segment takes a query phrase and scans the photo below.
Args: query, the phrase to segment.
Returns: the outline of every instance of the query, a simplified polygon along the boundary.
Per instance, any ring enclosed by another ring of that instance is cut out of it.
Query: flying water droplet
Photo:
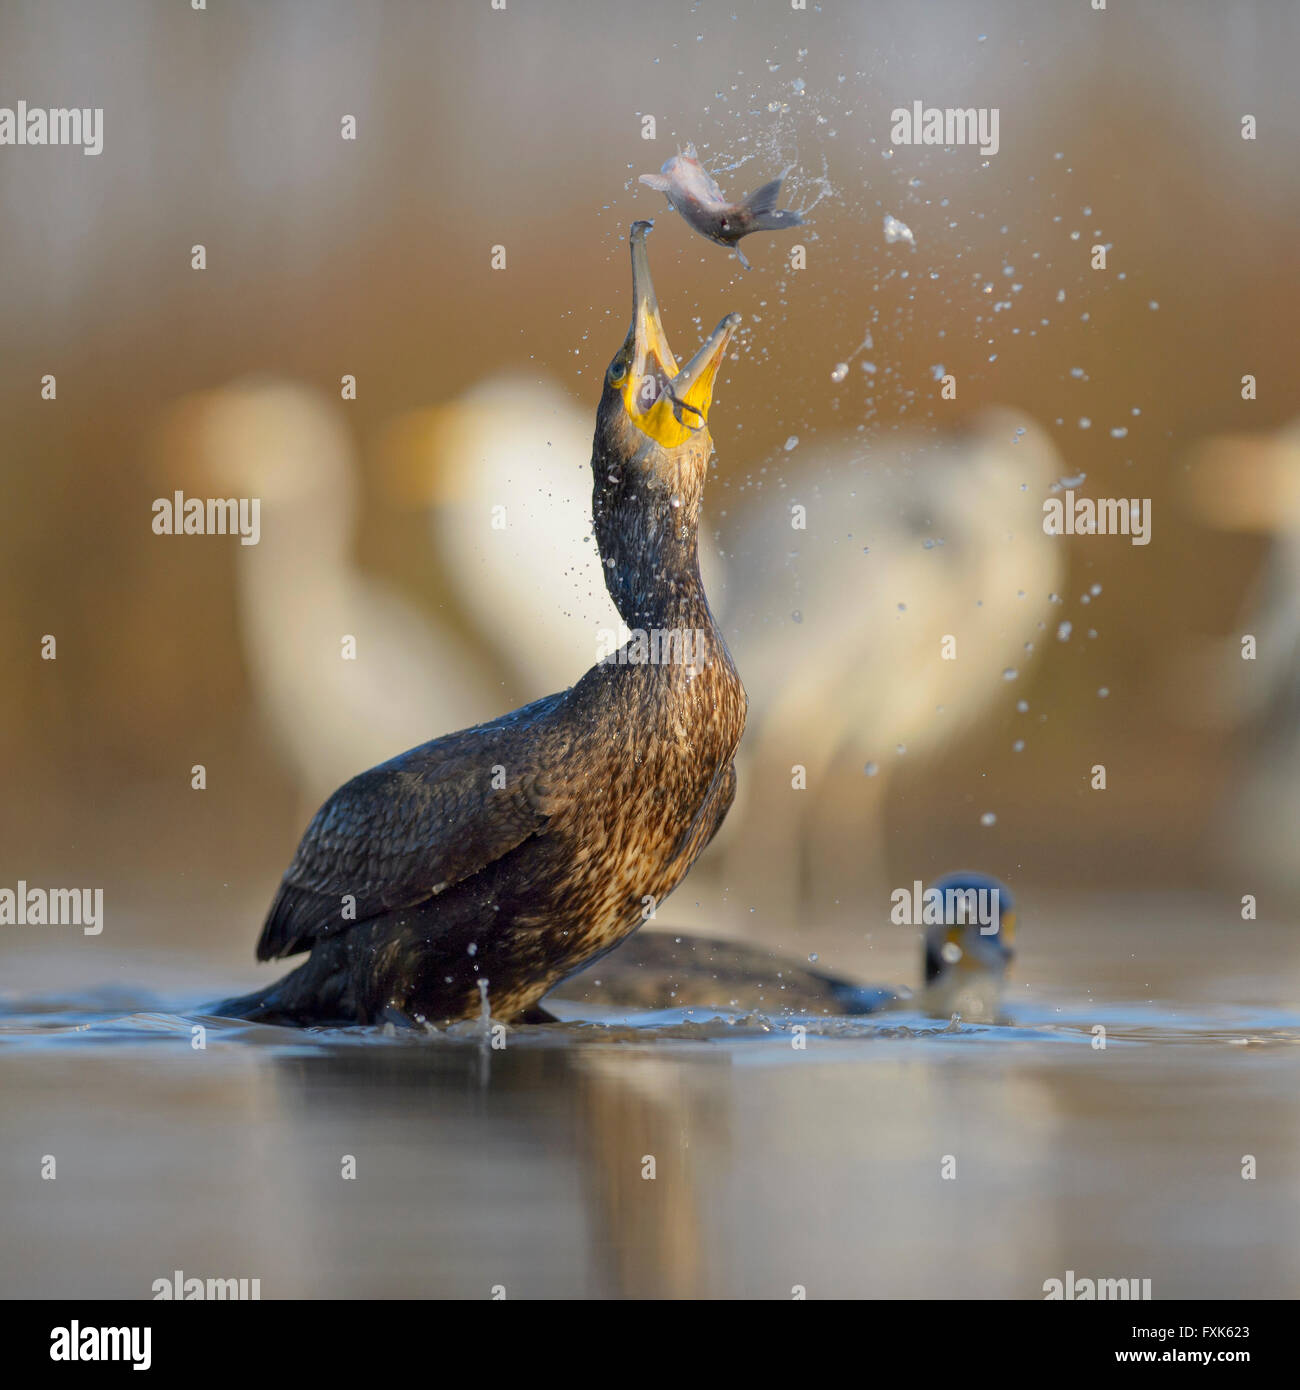
[[[883,220],[883,229],[886,242],[892,244],[901,241],[907,243],[915,250],[916,244],[913,232],[904,222],[890,214],[885,214]]]

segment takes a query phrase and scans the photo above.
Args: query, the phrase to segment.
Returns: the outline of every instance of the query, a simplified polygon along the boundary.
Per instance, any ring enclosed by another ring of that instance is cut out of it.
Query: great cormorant
[[[446,1021],[478,1014],[485,991],[494,1016],[507,1020],[525,1015],[551,987],[634,931],[679,883],[722,821],[735,793],[734,757],[745,719],[745,693],[711,611],[699,575],[696,530],[712,441],[706,423],[714,382],[739,317],[728,314],[680,371],[664,336],[644,243],[651,223],[637,222],[631,231],[634,307],[632,326],[605,376],[593,444],[593,519],[607,587],[633,639],[567,689],[489,722],[415,748],[352,779],[329,798],[310,824],[275,897],[257,949],[261,960],[311,952],[304,963],[271,987],[216,1007],[215,1013],[286,1024]]]

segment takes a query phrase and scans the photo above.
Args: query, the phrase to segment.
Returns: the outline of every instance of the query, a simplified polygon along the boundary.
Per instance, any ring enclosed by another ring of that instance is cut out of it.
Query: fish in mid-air
[[[741,238],[756,231],[781,230],[802,225],[803,217],[798,211],[775,208],[785,176],[793,166],[737,203],[729,202],[717,183],[701,164],[693,144],[687,144],[685,151],[667,159],[659,174],[640,174],[640,182],[666,195],[671,206],[678,211],[691,227],[715,243],[735,250],[742,267],[748,270],[750,266],[738,244]]]

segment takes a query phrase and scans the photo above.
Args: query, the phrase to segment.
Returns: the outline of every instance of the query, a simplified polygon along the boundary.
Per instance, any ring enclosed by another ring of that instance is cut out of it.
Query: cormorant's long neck
[[[597,496],[593,507],[595,533],[608,590],[625,624],[635,631],[714,626],[700,576],[698,554],[699,499],[663,492],[656,489]]]
[[[692,456],[676,460],[644,455],[629,459],[616,448],[602,449],[599,441],[594,459],[593,522],[607,588],[624,622],[633,630],[714,627],[699,573],[698,527],[705,462]]]

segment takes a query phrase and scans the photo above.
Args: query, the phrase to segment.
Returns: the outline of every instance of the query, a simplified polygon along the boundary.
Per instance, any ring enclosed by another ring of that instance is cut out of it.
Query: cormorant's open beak
[[[727,314],[687,365],[679,370],[663,330],[644,241],[653,224],[645,220],[634,223],[630,233],[634,300],[633,320],[623,352],[626,369],[620,388],[628,417],[638,428],[666,449],[676,448],[706,425],[714,383],[732,333],[741,320],[739,314]]]

